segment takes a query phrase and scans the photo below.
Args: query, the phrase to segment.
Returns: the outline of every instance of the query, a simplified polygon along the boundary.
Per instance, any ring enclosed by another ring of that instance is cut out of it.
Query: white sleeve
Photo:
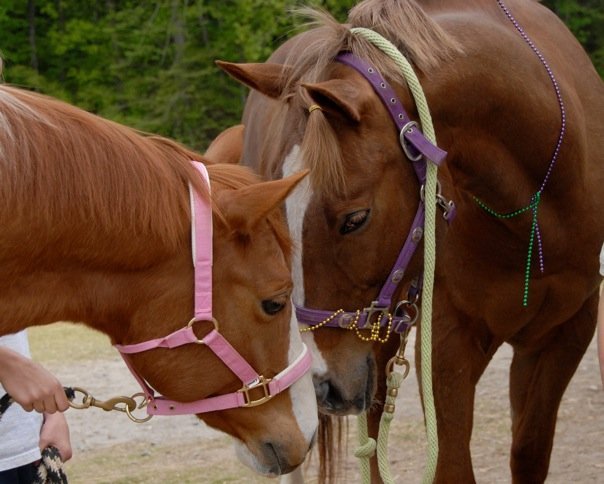
[[[604,276],[604,245],[603,243],[602,249],[600,253],[600,274]]]

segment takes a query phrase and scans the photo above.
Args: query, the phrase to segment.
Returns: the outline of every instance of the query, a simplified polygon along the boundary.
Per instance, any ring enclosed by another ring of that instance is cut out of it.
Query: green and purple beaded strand
[[[523,307],[528,306],[528,299],[531,262],[535,238],[537,239],[539,258],[539,264],[541,272],[544,273],[543,250],[541,236],[538,223],[538,209],[542,194],[550,178],[559,156],[561,148],[566,132],[566,112],[560,88],[552,70],[543,55],[518,22],[504,3],[503,0],[496,0],[499,6],[521,36],[538,58],[545,69],[554,89],[560,110],[561,124],[555,148],[546,173],[539,189],[531,198],[531,202],[525,207],[507,214],[500,214],[494,211],[483,202],[474,196],[474,198],[480,207],[492,216],[502,219],[508,219],[522,214],[530,210],[533,212],[526,267],[525,268],[525,282],[523,296]]]
[[[512,212],[503,214],[495,211],[489,207],[477,197],[473,197],[477,204],[485,211],[492,216],[499,219],[509,219],[520,215],[532,210],[532,219],[527,256],[525,269],[524,286],[522,303],[525,308],[528,304],[531,263],[535,238],[539,239],[538,216],[538,209],[541,198],[541,191],[537,191],[531,198],[531,202],[527,206]],[[541,268],[543,272],[543,269],[541,262]]]

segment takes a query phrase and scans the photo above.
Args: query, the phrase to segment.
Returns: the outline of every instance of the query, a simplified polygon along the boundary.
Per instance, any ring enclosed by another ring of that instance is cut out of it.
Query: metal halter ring
[[[402,378],[405,379],[408,375],[410,371],[410,362],[402,355],[397,354],[389,360],[386,366],[386,375],[389,376],[394,370],[394,365],[401,366],[403,370],[402,374]]]
[[[149,413],[146,417],[140,418],[134,416],[132,412],[137,409],[141,409],[147,406],[148,400],[145,394],[140,392],[134,394],[131,398],[134,400],[138,397],[142,397],[141,403],[137,404],[135,410],[130,410],[130,408],[126,406],[126,413],[129,418],[136,423],[143,423],[148,421],[154,416]]]
[[[187,325],[188,327],[192,327],[194,323],[199,322],[210,322],[214,325],[214,330],[219,331],[219,324],[218,322],[213,316],[211,320],[197,320],[195,317],[191,319]],[[198,340],[194,343],[199,344],[203,345],[206,343],[201,339],[196,339]]]
[[[442,190],[441,185],[439,180],[437,180],[436,197],[436,203],[438,207],[442,209],[443,213],[443,218],[448,221],[454,209],[455,203],[451,200],[447,200],[442,194]],[[420,188],[420,199],[423,203],[425,200],[425,186],[423,183]]]
[[[419,311],[418,307],[416,303],[417,299],[414,301],[402,300],[396,305],[394,313],[398,317],[403,308],[407,308],[403,313],[408,316],[409,320],[407,323],[410,326],[414,325],[418,319]],[[412,314],[409,313],[408,309],[412,309],[413,310]]]

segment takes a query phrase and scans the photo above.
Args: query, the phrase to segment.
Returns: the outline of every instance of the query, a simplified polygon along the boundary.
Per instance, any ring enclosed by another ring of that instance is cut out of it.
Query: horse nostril
[[[352,404],[357,410],[362,411],[366,410],[368,407],[368,405],[366,405],[367,400],[365,395],[361,396],[360,396],[353,400]]]
[[[266,453],[270,458],[272,464],[269,468],[269,473],[272,475],[277,476],[282,474],[281,461],[280,463],[279,455],[275,446],[271,443],[265,443],[264,446],[266,449]]]
[[[349,403],[343,397],[342,393],[337,387],[333,385],[328,381],[327,384],[327,391],[325,397],[322,401],[325,405],[325,406],[331,410],[340,411],[345,410],[349,407]]]
[[[317,401],[320,403],[324,403],[327,398],[329,394],[330,390],[330,383],[327,381],[323,381],[319,383],[315,383],[315,390]]]
[[[270,468],[270,474],[277,476],[290,473],[297,467],[292,465],[284,455],[282,451],[282,447],[278,444],[276,445],[269,442],[264,444],[264,446],[267,450],[266,454],[274,458],[274,464]]]
[[[342,392],[341,388],[334,384],[329,379],[321,381],[315,380],[314,385],[319,409],[324,412],[336,414],[355,413],[361,412],[367,409],[371,404],[375,386],[372,362],[367,360],[368,371],[362,386],[359,386],[358,391],[353,395],[348,396]]]

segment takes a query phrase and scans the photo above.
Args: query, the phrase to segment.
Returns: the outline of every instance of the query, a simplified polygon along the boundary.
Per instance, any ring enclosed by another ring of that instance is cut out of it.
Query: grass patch
[[[232,454],[225,458],[225,446],[230,445],[227,439],[221,441],[197,441],[161,446],[138,443],[121,444],[101,449],[76,456],[66,464],[66,471],[70,481],[75,483],[100,484],[110,483],[115,484],[192,484],[201,482],[215,484],[238,483],[260,484],[275,483],[275,479],[269,479],[256,475],[249,469],[238,462]]]
[[[110,358],[115,357],[115,350],[111,345],[108,337],[100,332],[91,329],[81,324],[61,322],[49,325],[32,327],[27,330],[33,359],[41,362],[62,363],[80,362],[97,359]]]

